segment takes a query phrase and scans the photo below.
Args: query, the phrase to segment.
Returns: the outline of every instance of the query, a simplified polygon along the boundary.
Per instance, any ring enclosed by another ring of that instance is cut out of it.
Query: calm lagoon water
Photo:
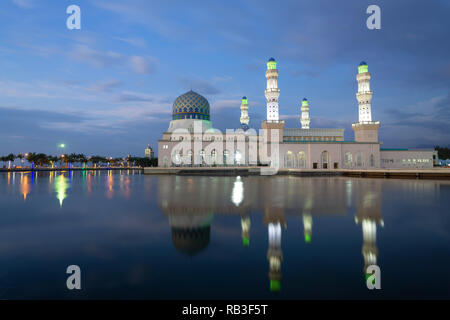
[[[300,299],[323,298],[327,299],[432,298],[450,298],[450,182],[426,180],[363,179],[338,177],[234,177],[148,176],[136,171],[88,171],[55,173],[0,173],[0,299],[76,299],[80,298],[163,299]],[[368,290],[365,283],[364,266],[375,263],[381,268],[381,290]],[[66,285],[66,267],[74,264],[81,267],[82,290],[67,290]]]

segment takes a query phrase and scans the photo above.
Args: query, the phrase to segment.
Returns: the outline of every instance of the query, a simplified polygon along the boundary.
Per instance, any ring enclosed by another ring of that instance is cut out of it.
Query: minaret
[[[267,142],[278,139],[278,142],[283,142],[283,137],[284,121],[279,119],[279,113],[278,98],[280,94],[280,91],[277,84],[278,76],[277,64],[274,58],[270,58],[267,64],[267,69],[265,74],[267,81],[267,87],[265,91],[265,95],[267,102],[267,118],[262,122],[261,126],[264,131],[264,138]],[[273,165],[278,162],[273,161],[272,164]]]
[[[248,106],[248,101],[246,96],[245,95],[242,99],[241,105],[240,110],[241,108],[241,115],[240,119],[241,127],[245,130],[249,128],[248,123],[249,125]]]
[[[304,213],[303,216],[304,234],[304,238],[306,243],[311,243],[312,229],[313,222],[312,215],[308,213]]]
[[[301,123],[302,129],[309,129],[310,127],[309,105],[309,103],[307,99],[305,97],[302,101],[301,110],[301,117],[300,121]]]
[[[359,110],[359,123],[372,122],[371,107],[372,93],[370,90],[370,82],[371,76],[368,71],[368,67],[367,63],[363,61],[360,64],[358,68],[358,73],[356,77],[358,84],[358,92],[356,93],[356,97],[358,102]]]
[[[366,62],[361,62],[358,68],[358,73],[356,77],[358,84],[358,92],[355,94],[358,102],[359,117],[357,123],[352,124],[352,128],[355,133],[355,142],[378,142],[378,130],[380,125],[380,121],[372,121],[371,109],[372,91],[370,91],[370,82],[371,76],[368,70],[368,66]]]
[[[270,288],[271,291],[281,291],[281,263],[283,258],[281,246],[281,224],[279,223],[270,222],[268,225],[269,247],[267,254],[267,257],[269,261],[269,265],[270,271],[269,270]]]
[[[278,98],[280,94],[280,89],[279,91],[277,82],[278,76],[277,64],[274,58],[270,58],[267,64],[267,69],[265,74],[267,79],[267,87],[265,91],[265,95],[267,102],[267,121],[270,122],[272,121],[277,122],[279,119],[278,102]]]
[[[312,232],[313,220],[312,216],[311,211],[313,207],[313,194],[312,192],[309,188],[307,194],[305,201],[304,202],[302,217],[303,215],[304,236],[305,241],[306,243],[310,243],[311,242]]]
[[[378,251],[376,242],[377,230],[378,225],[384,227],[384,221],[383,221],[381,204],[382,202],[381,195],[382,193],[381,182],[375,180],[368,183],[361,184],[357,183],[355,187],[357,191],[356,198],[356,205],[357,213],[356,211],[355,222],[360,225],[361,223],[363,240],[362,247],[362,253],[364,260],[364,265],[363,269],[366,279],[370,275],[366,273],[369,265],[377,265]]]
[[[250,225],[251,227],[250,217],[247,215],[241,217],[241,235],[243,243],[243,245],[247,247],[249,246],[250,236]]]
[[[362,227],[363,239],[362,254],[364,258],[364,269],[363,267],[364,274],[367,274],[367,267],[371,265],[376,265],[377,263],[378,249],[376,243],[376,221],[369,219],[363,219],[361,223]]]

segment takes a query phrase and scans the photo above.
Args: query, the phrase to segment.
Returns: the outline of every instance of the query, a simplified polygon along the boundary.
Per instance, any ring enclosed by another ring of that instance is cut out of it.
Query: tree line
[[[157,158],[136,157],[128,156],[125,158],[119,158],[107,157],[96,155],[88,157],[83,154],[78,154],[74,153],[70,154],[64,154],[59,156],[47,155],[43,153],[39,153],[31,152],[33,153],[19,154],[18,155],[10,154],[5,156],[1,156],[0,159],[4,164],[8,162],[9,163],[8,167],[11,167],[11,165],[16,159],[20,159],[22,165],[25,160],[34,166],[38,167],[49,166],[63,166],[68,167],[70,165],[77,163],[88,167],[90,164],[95,167],[100,166],[121,166],[126,167],[133,166],[144,167],[157,166]]]
[[[436,145],[435,150],[438,151],[438,155],[439,159],[445,160],[450,159],[450,148],[446,147],[441,147],[437,146]]]

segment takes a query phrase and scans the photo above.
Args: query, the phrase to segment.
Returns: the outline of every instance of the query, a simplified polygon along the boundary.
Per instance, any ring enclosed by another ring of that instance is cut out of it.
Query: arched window
[[[182,155],[181,150],[173,150],[171,156],[172,164],[177,166],[180,165],[181,165]]]
[[[352,168],[352,154],[350,152],[346,152],[345,155],[345,166],[350,168],[351,166]]]
[[[237,165],[241,165],[243,163],[242,154],[239,150],[236,150],[235,153],[235,164]]]
[[[211,152],[211,164],[216,164],[217,162],[217,153],[215,149],[214,148]]]
[[[304,151],[300,151],[299,153],[298,151],[297,158],[298,168],[306,168],[306,158],[305,153]]]
[[[293,168],[293,164],[294,160],[293,153],[291,151],[287,151],[285,155],[284,163],[284,167],[287,168]]]
[[[321,167],[325,169],[326,169],[330,166],[328,166],[329,160],[329,155],[328,151],[323,151],[321,154]]]
[[[375,166],[375,161],[374,156],[372,153],[370,156],[370,166],[373,167]]]
[[[203,165],[205,161],[205,152],[202,148],[202,150],[200,150],[200,161],[201,165]]]
[[[224,165],[227,165],[231,163],[227,163],[230,161],[229,156],[229,152],[228,150],[224,150],[223,153],[223,159]]]
[[[193,160],[192,158],[193,154],[192,150],[188,150],[187,153],[187,155],[186,164],[191,165],[193,164]]]
[[[361,167],[362,165],[363,160],[362,157],[362,153],[360,152],[359,151],[356,155],[356,165],[357,167]]]

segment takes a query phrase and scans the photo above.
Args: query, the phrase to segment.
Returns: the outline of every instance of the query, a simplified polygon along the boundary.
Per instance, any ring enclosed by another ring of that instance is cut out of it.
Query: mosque
[[[271,57],[267,63],[266,77],[267,85],[265,92],[267,115],[261,126],[262,136],[250,127],[249,104],[246,96],[242,97],[240,125],[237,129],[225,133],[213,128],[210,116],[210,105],[206,98],[191,90],[177,98],[173,105],[172,119],[168,129],[158,142],[158,167],[187,166],[242,166],[277,165],[281,168],[314,169],[330,170],[338,169],[413,168],[432,168],[438,154],[433,149],[382,149],[378,136],[380,122],[372,120],[371,103],[373,93],[370,87],[371,76],[367,63],[361,61],[356,78],[359,87],[356,96],[358,107],[358,122],[352,124],[355,139],[347,142],[344,138],[344,128],[310,128],[309,101],[305,97],[301,103],[299,119],[300,126],[296,128],[285,128],[285,122],[279,119],[279,98],[278,77],[279,73],[275,59]],[[278,152],[273,152],[273,146],[278,146]]]

